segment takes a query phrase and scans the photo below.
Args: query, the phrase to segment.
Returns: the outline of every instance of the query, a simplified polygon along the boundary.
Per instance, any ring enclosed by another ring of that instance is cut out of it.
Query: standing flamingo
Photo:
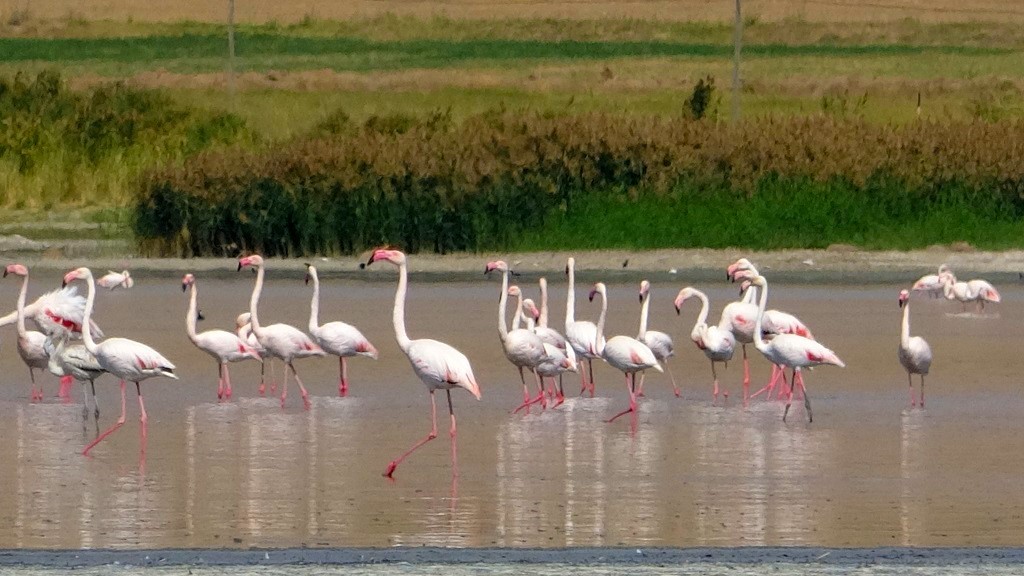
[[[550,378],[554,389],[555,407],[564,403],[564,393],[561,380],[563,372],[575,372],[579,369],[572,347],[560,348],[548,342],[541,338],[544,343],[545,353],[548,359],[537,366],[536,370],[541,379]],[[517,312],[513,320],[513,329],[519,328],[519,318],[525,318],[527,330],[536,333],[537,327],[534,323],[542,316],[532,299],[521,299],[522,294],[515,285],[509,289],[509,295],[517,298]],[[554,380],[557,375],[558,381]],[[520,311],[525,310],[525,314]]]
[[[12,274],[23,278],[16,306],[16,317],[18,338],[17,343],[17,352],[30,371],[31,391],[30,401],[42,401],[44,397],[42,385],[37,390],[34,377],[34,369],[47,370],[49,358],[45,348],[46,336],[41,332],[27,330],[25,322],[25,303],[29,278],[28,268],[20,264],[12,264],[5,267],[3,277]],[[62,377],[60,397],[65,397],[65,381]]]
[[[83,420],[88,419],[88,401],[90,390],[93,401],[95,417],[98,419],[100,413],[95,391],[95,379],[101,376],[105,371],[95,358],[82,344],[68,345],[70,334],[65,332],[47,337],[45,345],[49,359],[48,370],[52,373],[59,376],[69,376],[81,382],[83,386]],[[88,380],[91,389],[86,389],[85,384]]]
[[[449,345],[432,339],[411,340],[407,335],[404,317],[408,277],[406,255],[399,250],[377,249],[369,258],[367,266],[379,261],[387,261],[399,268],[399,277],[393,311],[393,324],[398,345],[407,356],[415,373],[427,387],[430,394],[432,428],[427,436],[389,464],[383,475],[390,478],[400,463],[413,452],[437,436],[436,407],[434,394],[435,390],[446,390],[450,419],[451,458],[453,474],[457,476],[456,423],[450,392],[453,387],[463,387],[479,400],[481,396],[479,387],[469,362],[465,355]]]
[[[675,381],[668,364],[668,359],[674,355],[674,345],[670,336],[663,332],[647,329],[650,298],[650,283],[646,280],[642,280],[639,295],[641,305],[640,324],[637,339],[649,347],[659,361],[664,363],[664,367],[670,377],[674,393],[677,398],[681,396],[680,390]],[[637,396],[643,396],[644,372],[641,376],[637,392]]]
[[[530,404],[540,402],[543,407],[547,407],[541,377],[537,374],[536,367],[548,359],[542,340],[532,332],[521,328],[509,330],[506,323],[506,313],[508,293],[508,283],[510,271],[506,262],[500,260],[487,263],[485,270],[485,275],[496,270],[502,274],[502,281],[498,307],[498,332],[505,356],[518,370],[523,387],[524,402],[512,412],[516,412],[525,407],[528,413]],[[534,374],[537,382],[539,393],[537,398],[531,400],[523,372],[524,367],[528,369]]]
[[[239,258],[238,270],[251,266],[257,270],[257,276],[250,300],[250,319],[253,333],[269,355],[281,359],[285,364],[284,377],[280,402],[283,409],[287,398],[288,370],[290,369],[299,387],[305,409],[309,409],[311,405],[308,393],[294,367],[293,360],[300,358],[325,355],[323,350],[304,333],[293,326],[281,323],[261,327],[258,318],[257,309],[264,282],[265,271],[263,258],[258,255]]]
[[[243,312],[236,319],[236,335],[248,345],[256,350],[260,354],[261,360],[261,370],[260,385],[258,389],[259,396],[264,396],[266,389],[265,377],[268,365],[271,379],[271,384],[270,389],[272,394],[276,392],[276,383],[273,366],[273,358],[268,354],[266,350],[258,341],[252,330],[249,312]]]
[[[985,302],[999,303],[1002,299],[999,293],[988,281],[977,279],[965,282],[959,281],[952,272],[946,272],[941,275],[943,283],[943,293],[946,299],[960,301],[963,307],[963,311],[966,312],[966,303],[971,302],[979,302],[979,312],[984,312]]]
[[[314,266],[307,264],[306,283],[313,282],[313,294],[311,302],[310,315],[308,331],[320,347],[327,353],[339,357],[339,396],[344,397],[348,395],[347,358],[357,356],[369,357],[375,360],[378,358],[378,351],[363,335],[356,327],[339,321],[335,321],[320,325],[318,319],[320,292],[318,273]]]
[[[909,304],[910,293],[906,290],[902,290],[899,295],[899,304],[902,309],[902,318],[900,340],[898,351],[898,359],[907,372],[911,406],[912,408],[916,405],[912,381],[912,374],[919,374],[921,383],[920,388],[920,404],[923,409],[925,404],[924,393],[924,376],[928,374],[932,360],[932,352],[929,345],[923,338],[916,336],[910,337]]]
[[[95,285],[91,271],[87,268],[83,267],[67,273],[63,279],[65,285],[75,280],[87,281],[88,293],[82,326],[82,333],[85,346],[104,370],[120,379],[122,413],[117,422],[110,428],[102,433],[82,451],[85,456],[90,450],[123,425],[126,420],[126,381],[132,381],[136,385],[140,411],[140,420],[144,434],[148,419],[139,382],[152,377],[161,376],[177,379],[173,364],[152,348],[139,342],[124,338],[109,338],[98,344],[93,341],[90,322],[95,296]]]
[[[96,284],[111,291],[118,287],[122,287],[126,289],[133,287],[134,281],[128,270],[123,270],[122,272],[108,271],[108,273],[95,282]]]
[[[217,396],[219,400],[230,399],[232,395],[232,389],[228,363],[242,361],[248,359],[262,360],[257,350],[249,345],[236,334],[223,330],[211,330],[196,334],[196,326],[198,317],[197,304],[197,287],[194,275],[190,273],[184,276],[182,280],[182,292],[191,289],[189,304],[186,315],[186,328],[187,336],[195,346],[208,354],[217,361],[218,373],[218,381]]]
[[[580,362],[581,394],[589,389],[591,398],[595,392],[595,386],[593,370],[593,360],[601,357],[599,350],[603,348],[604,344],[603,338],[599,333],[595,324],[588,321],[575,321],[575,260],[572,256],[567,259],[566,271],[568,282],[565,327],[565,338],[578,357],[587,361],[587,369],[584,370]]]
[[[63,331],[70,331],[72,338],[81,337],[81,325],[83,321],[86,298],[78,294],[75,287],[65,287],[42,295],[30,304],[25,305],[23,314],[25,318],[31,320],[44,334],[53,335]],[[0,318],[0,327],[16,323],[18,312],[14,311]],[[95,338],[103,338],[103,332],[93,321],[91,328]]]
[[[607,290],[605,284],[600,282],[595,284],[589,295],[591,302],[596,295],[601,295],[601,311],[596,328],[598,336],[598,341],[602,343],[599,353],[607,363],[624,373],[626,384],[630,399],[628,408],[610,418],[607,422],[611,422],[623,415],[629,413],[636,413],[636,398],[635,394],[636,378],[636,373],[652,368],[660,372],[663,370],[654,354],[648,346],[636,339],[624,335],[615,336],[605,341],[603,333],[607,311]]]
[[[549,327],[548,323],[549,313],[546,278],[542,277],[538,280],[541,299],[537,324],[533,331],[539,336],[544,343],[553,346],[559,350],[560,354],[566,356],[572,366],[577,366],[577,356],[573,347],[569,344],[564,336],[557,331]],[[564,402],[564,392],[562,388],[561,376],[559,376],[558,385],[558,398],[556,406]],[[570,371],[577,372],[578,367]]]
[[[938,267],[938,273],[925,275],[918,279],[913,285],[911,289],[914,291],[927,292],[930,297],[934,298],[942,296],[945,283],[942,277],[947,273],[953,273],[947,264],[943,264]]]
[[[789,395],[783,417],[785,423],[792,400],[794,388],[799,387],[803,394],[805,407],[809,422],[813,422],[810,401],[802,378],[802,369],[827,364],[846,367],[835,353],[818,342],[809,338],[794,334],[778,334],[769,342],[765,342],[762,337],[762,328],[764,312],[767,300],[768,290],[767,282],[762,275],[752,278],[752,284],[761,288],[760,298],[754,336],[756,348],[773,364],[790,367],[793,371]]]
[[[709,301],[705,293],[692,287],[684,287],[678,294],[673,302],[678,315],[684,302],[691,297],[697,297],[702,303],[701,309],[691,333],[691,339],[711,362],[713,381],[713,404],[717,403],[717,399],[719,392],[719,383],[715,367],[716,362],[727,362],[732,359],[736,343],[735,337],[731,331],[717,326],[708,326],[706,322],[709,312]]]

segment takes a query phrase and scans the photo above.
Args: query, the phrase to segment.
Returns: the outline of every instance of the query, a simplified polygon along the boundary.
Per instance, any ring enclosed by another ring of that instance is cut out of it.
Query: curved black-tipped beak
[[[901,299],[899,301],[899,308],[900,306],[901,310],[905,303],[905,300]]]
[[[568,275],[569,273],[569,269],[568,264],[565,268],[565,274]]]
[[[681,314],[681,307],[679,306],[674,306],[674,307],[678,316],[679,315]]]
[[[366,263],[361,265],[361,269],[370,266],[375,261],[374,258],[374,254],[371,254],[367,262]]]
[[[304,282],[307,286],[311,280],[311,276],[308,274],[305,275],[305,276]]]
[[[61,287],[63,288],[67,286],[68,284],[69,283],[65,280],[62,280],[62,282]]]
[[[597,293],[593,291],[589,293],[588,298],[589,301],[592,302],[596,294]]]
[[[643,303],[644,297],[643,293],[642,295],[641,293],[638,298],[639,302],[642,303]]]
[[[3,273],[3,277],[6,278],[8,275],[8,271],[5,269]]]
[[[487,275],[488,275],[491,270],[490,268],[485,266],[484,274]]]
[[[241,271],[243,267],[240,261],[238,264],[237,271]]]
[[[182,283],[182,291],[184,292],[187,290],[188,286],[188,284],[186,283]]]

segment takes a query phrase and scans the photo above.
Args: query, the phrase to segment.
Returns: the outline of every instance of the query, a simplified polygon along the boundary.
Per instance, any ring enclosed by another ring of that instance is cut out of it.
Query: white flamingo
[[[290,368],[299,387],[305,408],[309,409],[311,405],[308,393],[294,367],[293,363],[295,359],[324,355],[323,350],[307,335],[295,327],[282,323],[278,323],[267,326],[261,326],[258,317],[257,309],[264,282],[265,271],[263,258],[257,255],[239,258],[238,270],[248,267],[256,268],[257,276],[250,300],[250,318],[253,334],[269,355],[280,359],[285,363],[284,375],[280,400],[282,408],[285,406],[288,382],[288,372]]]
[[[706,323],[710,308],[709,301],[705,293],[692,287],[682,288],[673,302],[678,315],[681,311],[681,307],[689,298],[696,297],[701,301],[702,306],[691,333],[691,339],[710,361],[713,375],[713,404],[717,402],[719,391],[719,383],[716,371],[715,362],[727,363],[732,359],[736,343],[735,337],[731,331],[714,325],[710,326]]]
[[[999,292],[987,281],[979,279],[971,280],[966,282],[958,281],[955,275],[951,272],[947,272],[941,275],[943,283],[943,294],[947,300],[958,300],[962,304],[964,313],[968,302],[976,302],[980,305],[979,312],[983,312],[986,302],[998,303],[1002,300]]]
[[[309,332],[320,347],[327,353],[339,357],[339,396],[344,397],[348,395],[347,358],[357,356],[367,357],[376,360],[378,356],[378,351],[356,327],[340,321],[334,321],[320,325],[318,319],[320,292],[318,273],[314,266],[307,264],[306,283],[313,282],[313,294],[311,302],[309,325]]]
[[[565,337],[556,330],[550,328],[548,323],[549,313],[546,278],[542,277],[538,280],[541,300],[536,326],[533,331],[539,336],[544,343],[553,346],[558,349],[560,353],[566,357],[575,368],[571,371],[578,372],[577,356],[575,350],[567,341]],[[560,376],[558,382],[558,395],[556,406],[564,402],[564,393]]]
[[[676,398],[681,396],[680,390],[675,381],[668,364],[668,359],[674,355],[674,345],[670,336],[663,332],[647,329],[650,300],[650,284],[647,280],[643,280],[640,285],[639,296],[641,304],[640,323],[637,339],[649,347],[659,361],[664,363],[664,367],[670,377],[671,384]],[[641,373],[640,380],[637,391],[637,396],[643,396],[644,373]]]
[[[116,288],[121,287],[127,289],[133,287],[134,281],[128,270],[123,270],[122,272],[108,271],[108,273],[96,281],[97,285],[112,291]]]
[[[803,394],[805,407],[809,422],[813,421],[810,402],[802,377],[802,369],[827,364],[846,367],[835,353],[818,342],[809,338],[794,334],[778,334],[769,342],[765,342],[762,336],[762,326],[768,291],[767,282],[763,276],[758,276],[751,279],[753,285],[761,288],[760,298],[754,334],[756,348],[773,364],[791,368],[793,372],[786,406],[783,417],[785,421],[792,402],[793,392],[798,386]]]
[[[537,366],[548,360],[543,341],[534,333],[522,328],[509,330],[506,321],[506,313],[508,293],[508,283],[510,271],[506,262],[499,260],[486,263],[485,274],[495,271],[502,273],[502,281],[498,307],[498,332],[505,356],[518,370],[523,387],[524,402],[512,412],[516,412],[525,407],[528,413],[530,404],[539,402],[545,408],[546,404],[543,386],[540,375],[536,371]],[[535,375],[539,393],[537,398],[531,400],[523,372],[524,367],[528,369]]]
[[[916,405],[912,381],[912,374],[920,374],[920,402],[922,409],[925,405],[924,392],[924,376],[928,374],[933,356],[929,345],[923,338],[916,336],[910,336],[909,303],[910,293],[906,290],[902,290],[899,295],[899,304],[902,309],[902,317],[900,339],[898,350],[898,359],[907,372],[911,407]]]
[[[32,321],[44,334],[53,335],[63,331],[69,331],[73,339],[81,336],[81,326],[83,321],[86,298],[78,294],[76,287],[64,287],[39,296],[34,302],[24,306],[24,317]],[[0,327],[15,324],[17,320],[17,310],[0,318]],[[91,329],[94,338],[103,338],[103,331],[92,321]]]
[[[541,378],[551,378],[555,392],[555,408],[564,402],[564,393],[561,380],[562,376],[565,372],[578,372],[578,365],[571,347],[565,348],[560,348],[542,339],[547,359],[535,368]],[[522,294],[516,285],[509,288],[509,295],[517,298],[517,312],[513,319],[513,329],[519,328],[519,318],[525,318],[527,330],[536,332],[538,327],[534,324],[541,317],[541,313],[532,299],[521,299]]]
[[[599,350],[603,348],[604,342],[593,322],[575,320],[575,260],[572,256],[567,259],[566,272],[568,280],[565,327],[565,338],[576,354],[579,359],[586,359],[587,366],[585,370],[580,362],[581,394],[588,390],[593,398],[595,391],[595,386],[593,370],[593,360],[601,357]]]
[[[136,384],[140,413],[140,420],[144,432],[148,419],[139,382],[149,378],[160,376],[178,379],[174,372],[174,365],[151,347],[136,341],[124,338],[109,338],[98,344],[93,341],[90,321],[95,297],[95,285],[91,271],[87,268],[83,267],[67,273],[63,280],[65,285],[75,280],[83,280],[87,282],[88,292],[82,327],[85,347],[93,355],[104,370],[120,379],[122,413],[117,422],[110,428],[102,433],[82,451],[85,456],[90,450],[123,425],[126,420],[126,400],[125,381],[131,381]]]
[[[607,290],[604,283],[599,282],[595,284],[589,295],[591,302],[596,295],[601,295],[601,310],[598,322],[596,327],[599,341],[601,345],[599,352],[602,358],[609,364],[624,373],[630,400],[628,408],[610,418],[607,422],[611,422],[624,414],[636,412],[636,398],[635,394],[636,378],[636,373],[652,368],[660,372],[664,372],[652,350],[637,339],[621,335],[615,336],[605,341],[603,334],[607,312]]]
[[[42,385],[37,390],[34,375],[34,369],[48,370],[49,357],[45,349],[46,336],[42,332],[26,330],[25,317],[25,303],[29,278],[28,268],[20,264],[7,265],[2,276],[6,277],[9,273],[23,278],[16,306],[17,346],[17,351],[20,357],[30,371],[31,391],[30,401],[42,401],[44,397]],[[64,382],[62,378],[61,397],[65,396]]]
[[[935,298],[943,295],[944,282],[943,279],[944,274],[953,272],[947,264],[943,264],[938,267],[938,273],[925,275],[918,279],[912,286],[912,290],[922,292],[928,293],[930,297]]]
[[[261,365],[261,372],[260,385],[258,389],[259,396],[264,396],[266,389],[265,377],[268,366],[270,371],[271,383],[270,389],[272,394],[276,392],[276,382],[274,374],[273,359],[267,352],[265,348],[260,344],[252,330],[249,312],[243,312],[236,319],[236,335],[248,345],[253,348],[259,353],[262,360]]]
[[[465,355],[449,345],[432,339],[411,340],[407,335],[404,317],[408,277],[405,254],[397,250],[378,249],[370,257],[367,266],[379,261],[387,261],[399,268],[399,278],[393,310],[393,324],[398,345],[407,356],[415,373],[427,387],[430,394],[432,428],[427,436],[389,464],[383,475],[391,477],[399,464],[414,451],[437,436],[436,409],[434,391],[446,390],[450,417],[451,458],[453,474],[457,475],[456,422],[450,392],[452,388],[459,387],[466,389],[479,400],[481,396],[479,387],[469,362]]]
[[[236,334],[223,330],[209,330],[197,334],[196,326],[199,315],[197,308],[197,285],[194,275],[190,273],[184,276],[182,280],[182,292],[190,289],[190,297],[186,317],[186,332],[188,337],[193,344],[216,360],[218,369],[218,377],[217,396],[219,400],[232,398],[232,389],[228,364],[232,362],[238,362],[248,359],[262,360],[257,350],[249,345]]]
[[[83,419],[88,419],[88,402],[90,391],[93,400],[95,417],[98,419],[100,413],[95,391],[95,380],[106,372],[96,359],[82,344],[68,345],[70,336],[67,332],[48,337],[44,345],[49,357],[48,370],[52,373],[59,376],[69,376],[81,382],[83,389]],[[86,389],[85,382],[90,383],[90,389]]]

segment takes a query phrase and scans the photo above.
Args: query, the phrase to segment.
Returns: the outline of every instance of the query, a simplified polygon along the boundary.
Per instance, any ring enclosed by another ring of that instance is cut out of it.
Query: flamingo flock
[[[640,305],[638,335],[605,336],[609,302],[607,285],[594,282],[588,300],[600,299],[596,322],[575,319],[575,259],[566,262],[567,290],[564,335],[548,325],[547,278],[538,279],[540,306],[509,280],[513,273],[507,261],[488,261],[484,272],[501,274],[498,308],[498,340],[507,359],[519,373],[524,399],[511,413],[529,413],[532,405],[554,410],[566,401],[561,379],[566,372],[580,373],[580,397],[595,396],[594,360],[603,361],[624,375],[628,406],[605,420],[610,423],[627,414],[636,417],[646,371],[666,372],[676,397],[682,395],[669,366],[676,349],[669,333],[648,329],[652,290],[651,282],[641,281],[637,295]],[[130,288],[134,282],[128,271],[111,273],[96,281],[88,267],[66,273],[63,287],[28,303],[29,270],[22,264],[10,264],[3,273],[22,278],[14,312],[0,319],[0,326],[14,323],[17,328],[17,351],[29,370],[32,402],[44,400],[42,386],[36,386],[36,368],[61,377],[61,396],[75,379],[83,384],[83,418],[88,418],[90,392],[94,417],[100,418],[94,381],[107,373],[120,380],[121,413],[117,421],[84,448],[86,454],[126,423],[127,383],[135,383],[143,438],[148,420],[141,383],[155,377],[178,379],[174,364],[147,344],[119,337],[105,338],[92,319],[97,286]],[[741,298],[723,306],[718,323],[709,323],[712,305],[706,293],[690,285],[681,289],[672,303],[679,316],[690,299],[701,303],[689,337],[711,364],[711,405],[728,400],[728,388],[719,380],[718,367],[732,361],[739,345],[743,361],[743,407],[761,395],[786,401],[781,420],[787,421],[794,399],[802,399],[808,423],[813,422],[811,403],[804,377],[804,370],[823,365],[846,367],[837,354],[815,338],[808,326],[792,314],[768,308],[769,282],[748,259],[742,258],[727,267],[727,279],[741,283]],[[338,358],[338,396],[349,395],[348,358],[378,359],[379,351],[355,326],[337,320],[320,324],[320,280],[316,267],[306,264],[306,284],[312,284],[308,331],[283,323],[264,325],[259,320],[259,305],[267,269],[262,256],[252,255],[239,258],[238,269],[251,268],[256,272],[247,311],[238,316],[234,331],[215,329],[197,332],[201,319],[196,275],[185,273],[180,286],[188,295],[184,325],[188,340],[217,363],[217,400],[230,401],[233,394],[229,364],[251,360],[261,362],[260,395],[266,394],[265,365],[275,358],[284,364],[279,405],[286,407],[289,373],[296,380],[305,409],[310,409],[309,393],[294,366],[297,360],[328,355]],[[482,393],[468,358],[453,347],[435,339],[410,339],[405,326],[405,307],[409,281],[407,256],[397,249],[375,249],[364,266],[386,261],[398,269],[398,279],[392,315],[395,340],[431,397],[431,426],[428,434],[390,462],[383,472],[390,479],[403,461],[438,435],[435,393],[444,390],[449,412],[452,471],[457,474],[457,429],[451,390],[463,388],[479,401]],[[998,290],[982,279],[961,282],[945,264],[933,275],[924,276],[898,294],[902,317],[896,358],[908,374],[911,409],[925,406],[924,381],[932,365],[933,352],[925,339],[910,332],[910,297],[915,292],[968,304],[976,303],[979,311],[1001,300]],[[772,374],[765,386],[750,395],[750,370],[746,344],[750,344],[772,365]],[[532,374],[538,394],[531,395],[525,372]],[[508,299],[514,299],[514,318],[507,322]],[[72,283],[84,282],[87,296],[81,297]],[[913,375],[919,376],[919,393],[914,390]],[[39,330],[28,330],[29,319]]]

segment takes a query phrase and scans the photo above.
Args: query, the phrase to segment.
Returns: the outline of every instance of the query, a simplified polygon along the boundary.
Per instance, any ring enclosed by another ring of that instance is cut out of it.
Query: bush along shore
[[[814,248],[842,242],[869,248],[914,248],[959,240],[994,249],[1020,246],[1024,233],[1024,127],[1021,121],[942,123],[920,122],[894,126],[823,116],[750,120],[731,126],[706,120],[597,114],[556,116],[495,111],[454,124],[444,113],[424,118],[384,117],[356,125],[338,113],[310,135],[261,152],[242,148],[200,153],[182,163],[152,170],[143,176],[135,210],[134,230],[143,252],[154,255],[225,256],[248,250],[279,256],[357,252],[380,244],[394,244],[410,251],[454,251],[687,247]]]

